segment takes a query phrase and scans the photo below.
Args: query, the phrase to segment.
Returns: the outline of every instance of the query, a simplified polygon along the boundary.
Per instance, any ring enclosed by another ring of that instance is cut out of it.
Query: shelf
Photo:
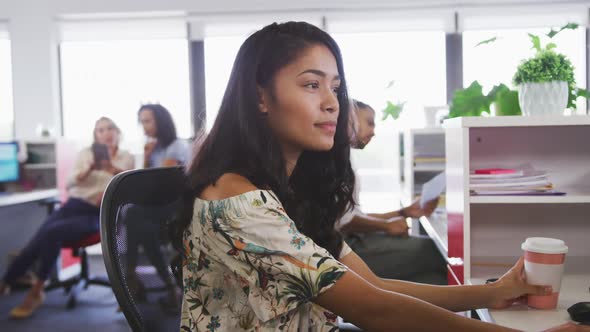
[[[557,310],[544,310],[532,309],[525,305],[521,305],[513,306],[507,309],[501,310],[478,309],[477,311],[481,319],[488,322],[516,329],[527,331],[539,331],[568,322],[570,317],[567,312],[567,308],[575,303],[588,300],[588,280],[590,280],[590,274],[567,274],[563,277],[558,306]],[[485,283],[486,277],[471,278],[470,284],[476,285]]]
[[[463,117],[444,120],[443,128],[462,128],[485,127],[520,127],[543,126],[555,127],[560,126],[571,126],[590,125],[590,116],[584,115],[574,115],[570,116],[558,115],[548,115],[544,116],[511,116],[489,117]]]
[[[27,144],[34,145],[55,145],[56,141],[55,139],[49,138],[35,138],[31,139],[25,139],[21,141],[23,141]]]
[[[445,169],[445,167],[440,165],[417,165],[413,168],[414,172],[443,172]]]
[[[56,168],[56,164],[54,163],[40,163],[36,164],[25,164],[24,167],[26,169],[54,169]]]
[[[415,135],[435,135],[444,134],[444,128],[440,127],[434,127],[432,128],[416,128],[406,129],[410,132]]]
[[[468,201],[472,204],[560,204],[583,203],[590,203],[590,195],[578,194],[568,194],[564,196],[470,196]]]

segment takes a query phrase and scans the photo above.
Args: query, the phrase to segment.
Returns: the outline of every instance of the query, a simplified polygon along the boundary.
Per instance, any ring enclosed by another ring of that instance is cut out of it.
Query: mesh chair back
[[[175,254],[168,238],[167,224],[175,216],[186,181],[183,170],[179,167],[136,170],[120,173],[112,179],[107,188],[102,202],[100,220],[102,250],[108,275],[118,302],[129,324],[134,331],[178,331],[180,326],[180,308],[182,293],[175,281],[170,266],[170,260]]]

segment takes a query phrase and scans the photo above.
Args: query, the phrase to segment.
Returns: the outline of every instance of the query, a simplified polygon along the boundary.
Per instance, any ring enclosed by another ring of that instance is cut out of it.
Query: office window
[[[531,49],[532,44],[528,35],[530,33],[541,36],[543,46],[547,44],[550,39],[544,36],[551,28],[534,28],[471,30],[463,32],[464,85],[466,86],[477,79],[484,88],[484,92],[489,91],[495,84],[504,83],[512,87],[512,78],[520,61],[534,55],[535,51]],[[585,30],[582,26],[576,30],[564,30],[550,41],[557,45],[556,51],[565,54],[575,67],[575,76],[577,85],[586,88],[585,41]],[[578,113],[586,113],[586,100],[578,99]],[[493,37],[497,37],[496,42],[475,47],[480,42]]]
[[[204,42],[205,60],[205,79],[206,101],[206,126],[207,130],[211,129],[217,115],[229,78],[236,55],[240,47],[248,35],[235,35],[233,36],[221,36],[207,37]]]
[[[12,72],[11,53],[10,40],[7,38],[3,38],[0,32],[0,140],[10,140],[14,138],[14,114],[13,107],[12,84]]]
[[[205,77],[206,99],[206,126],[207,130],[211,129],[217,115],[229,78],[237,52],[245,40],[254,32],[273,22],[304,21],[317,26],[321,26],[321,19],[318,15],[313,16],[284,13],[284,14],[263,15],[224,17],[225,23],[214,22],[191,22],[191,29],[198,30],[197,34],[203,34],[205,53]]]
[[[399,188],[396,176],[399,166],[394,164],[394,153],[393,144],[399,144],[395,135],[395,128],[412,127],[420,127],[424,125],[423,110],[425,106],[438,106],[446,104],[445,49],[445,36],[443,31],[406,31],[400,32],[341,33],[333,34],[341,49],[343,57],[345,74],[349,88],[350,97],[360,100],[372,106],[376,112],[376,135],[368,146],[362,151],[353,151],[353,156],[362,183],[361,202],[368,210],[382,209],[386,207],[392,208],[394,200],[386,198],[387,204],[374,196],[397,195]],[[401,118],[395,121],[390,118],[382,122],[381,110],[385,108],[387,100],[406,103]],[[391,81],[394,81],[392,88],[387,88]]]
[[[158,39],[156,40],[136,40],[114,41],[63,42],[60,46],[64,135],[69,138],[78,139],[90,139],[95,120],[102,116],[111,117],[120,127],[124,135],[126,144],[143,141],[143,133],[137,121],[137,111],[142,103],[160,103],[171,111],[179,137],[189,138],[192,134],[189,82],[188,43],[186,39]]]

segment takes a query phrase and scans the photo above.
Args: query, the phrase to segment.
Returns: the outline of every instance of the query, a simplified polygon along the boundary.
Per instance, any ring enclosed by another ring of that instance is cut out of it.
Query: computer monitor
[[[18,154],[18,144],[15,142],[0,142],[0,184],[18,181],[20,176],[19,171],[19,164],[17,156]]]

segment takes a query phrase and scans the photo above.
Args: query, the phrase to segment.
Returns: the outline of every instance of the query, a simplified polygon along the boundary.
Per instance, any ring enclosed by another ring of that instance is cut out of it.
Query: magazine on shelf
[[[551,185],[548,179],[544,178],[539,179],[535,179],[523,181],[514,181],[498,183],[470,183],[470,189],[475,189],[496,188],[509,188],[507,187],[516,188],[526,188],[544,186]]]
[[[473,195],[565,195],[565,193],[554,190],[554,186],[550,179],[549,173],[545,171],[536,170],[531,167],[524,169],[514,169],[514,173],[484,174],[470,174],[470,193]]]
[[[506,183],[519,183],[536,180],[544,179],[548,179],[549,175],[547,172],[539,171],[534,172],[526,172],[520,173],[523,175],[517,176],[513,176],[509,177],[505,176],[497,177],[499,176],[493,177],[484,177],[486,178],[478,177],[473,177],[473,175],[470,176],[470,184],[476,184],[499,183],[497,184]]]
[[[543,191],[532,191],[528,190],[514,191],[504,191],[500,190],[496,191],[482,191],[472,190],[470,194],[477,196],[536,196],[561,196],[567,193],[553,190]]]

